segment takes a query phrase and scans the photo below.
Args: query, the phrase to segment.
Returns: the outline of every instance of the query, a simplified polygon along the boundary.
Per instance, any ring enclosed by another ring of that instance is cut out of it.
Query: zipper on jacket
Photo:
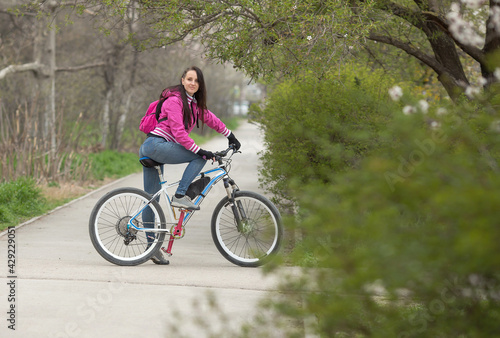
[[[190,106],[191,106],[191,110],[193,118],[193,125],[196,121],[196,125],[199,130],[199,123],[198,114],[195,114],[193,105],[193,101],[191,101]]]

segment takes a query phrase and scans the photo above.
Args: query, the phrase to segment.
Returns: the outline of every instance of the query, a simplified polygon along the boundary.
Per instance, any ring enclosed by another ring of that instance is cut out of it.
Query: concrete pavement
[[[241,323],[252,318],[257,311],[256,304],[276,287],[277,278],[263,275],[261,268],[244,268],[231,264],[220,255],[212,241],[210,230],[210,222],[212,211],[225,192],[221,184],[215,187],[202,205],[202,210],[194,214],[187,227],[185,237],[174,243],[169,266],[159,266],[150,262],[134,267],[121,267],[108,263],[94,249],[88,236],[88,222],[91,211],[99,198],[112,189],[127,186],[142,188],[142,174],[134,174],[106,186],[20,227],[10,234],[4,232],[0,239],[0,313],[0,337],[204,337],[226,327],[237,331]],[[242,144],[242,154],[235,154],[231,174],[242,190],[259,191],[257,179],[258,152],[263,149],[262,137],[256,125],[245,123],[234,133]],[[166,179],[171,182],[179,179],[186,165],[166,166]],[[224,314],[231,319],[227,322],[222,322],[207,300],[207,293],[214,295]],[[202,147],[212,151],[225,149],[228,140],[219,136]],[[8,261],[9,249],[13,249],[15,244],[15,266]],[[200,318],[209,323],[196,325]],[[14,323],[15,331],[8,328]]]

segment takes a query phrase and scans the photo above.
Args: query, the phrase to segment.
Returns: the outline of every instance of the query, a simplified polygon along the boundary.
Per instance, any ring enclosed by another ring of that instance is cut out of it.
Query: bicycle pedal
[[[169,258],[170,257],[172,256],[172,254],[173,253],[169,252],[168,251],[165,247],[161,247],[161,249],[165,255],[166,254]]]

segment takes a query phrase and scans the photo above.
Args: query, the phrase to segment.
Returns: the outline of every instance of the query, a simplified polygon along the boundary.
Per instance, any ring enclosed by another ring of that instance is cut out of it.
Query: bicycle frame
[[[128,227],[136,230],[157,233],[165,232],[167,234],[173,234],[175,236],[180,236],[180,234],[174,231],[171,233],[169,229],[145,228],[136,226],[133,222],[148,206],[150,202],[156,199],[163,194],[167,202],[168,217],[170,222],[167,221],[167,224],[172,226],[178,224],[174,230],[180,231],[176,228],[182,227],[186,224],[194,213],[194,211],[186,211],[182,210],[177,222],[171,205],[171,201],[168,195],[168,189],[176,186],[181,182],[179,181],[169,184],[167,182],[164,178],[159,166],[156,167],[159,173],[161,189],[155,193],[149,202],[142,209],[137,211],[128,223]],[[210,174],[217,173],[210,181],[199,196],[198,195],[194,201],[195,206],[199,206],[210,191],[221,179],[224,180],[224,185],[229,197],[232,198],[232,191],[229,187],[231,182],[233,187],[235,182],[230,179],[227,171],[226,170],[226,164],[220,164],[217,168],[211,169],[200,173],[195,179]]]

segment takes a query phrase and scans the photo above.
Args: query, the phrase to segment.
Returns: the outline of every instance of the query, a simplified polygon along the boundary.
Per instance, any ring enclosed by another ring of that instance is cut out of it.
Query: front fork
[[[229,202],[235,218],[238,231],[241,232],[243,227],[243,222],[246,218],[246,215],[240,201],[235,201],[235,193],[239,190],[234,181],[227,177],[223,179],[224,187],[225,187]]]

